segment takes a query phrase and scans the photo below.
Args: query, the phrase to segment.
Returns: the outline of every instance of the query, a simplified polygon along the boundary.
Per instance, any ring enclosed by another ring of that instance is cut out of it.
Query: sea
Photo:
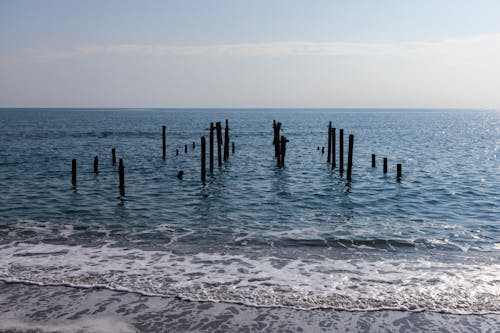
[[[500,332],[500,112],[492,110],[348,109],[5,109],[0,109],[0,331],[31,332],[240,332],[422,331]],[[216,144],[214,167],[210,172],[210,123],[222,122],[223,138],[227,118],[230,143],[228,160],[219,167]],[[278,167],[273,144],[273,121],[281,122],[281,133],[287,140],[284,166]],[[328,122],[336,129],[335,166],[328,162]],[[112,147],[124,164],[125,190],[119,190],[119,167],[112,164]],[[201,136],[206,138],[206,183],[201,182]],[[352,181],[347,181],[348,137],[353,134]],[[344,129],[344,172],[339,171],[339,130]],[[166,158],[162,158],[162,126],[166,126]],[[77,161],[77,185],[72,185],[72,159]],[[402,165],[402,178],[396,177],[396,164]],[[98,174],[94,173],[94,156],[98,157]],[[383,170],[383,159],[387,157],[387,174]],[[376,166],[372,168],[372,154],[376,154]],[[182,180],[175,176],[182,170]]]

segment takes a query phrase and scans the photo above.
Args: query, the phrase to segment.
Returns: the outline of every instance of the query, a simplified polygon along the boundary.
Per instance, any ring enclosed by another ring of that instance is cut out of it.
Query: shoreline
[[[427,332],[444,328],[456,332],[482,332],[493,331],[500,326],[500,314],[479,315],[460,315],[431,312],[415,312],[390,310],[368,311],[348,311],[328,309],[302,310],[287,308],[254,307],[238,304],[186,301],[177,298],[158,296],[146,296],[136,293],[110,290],[105,288],[84,288],[65,286],[42,286],[34,284],[0,282],[0,332],[161,332],[233,332],[237,331],[252,332],[271,332],[294,331],[315,332],[337,332],[352,331],[369,332],[379,330],[399,332]]]

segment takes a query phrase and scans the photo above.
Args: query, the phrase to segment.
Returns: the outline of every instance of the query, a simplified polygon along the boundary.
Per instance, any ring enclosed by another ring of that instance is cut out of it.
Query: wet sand
[[[185,301],[176,298],[143,296],[139,294],[100,289],[88,289],[60,286],[42,286],[0,282],[0,332],[246,332],[493,332],[500,332],[500,315],[455,315],[427,312],[382,311],[366,312],[356,312],[340,311],[330,309],[306,311],[286,308],[259,308],[235,304]]]

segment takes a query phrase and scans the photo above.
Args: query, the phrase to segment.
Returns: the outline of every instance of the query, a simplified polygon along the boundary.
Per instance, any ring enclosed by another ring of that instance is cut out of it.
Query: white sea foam
[[[332,308],[350,310],[367,310],[390,309],[418,311],[427,310],[454,313],[500,313],[500,264],[465,263],[460,261],[444,260],[424,255],[407,257],[397,254],[388,254],[384,257],[353,255],[348,258],[334,258],[316,255],[307,257],[287,258],[258,254],[199,253],[192,255],[184,255],[171,252],[149,251],[109,246],[93,247],[39,244],[13,243],[0,248],[0,278],[7,281],[20,281],[41,284],[60,284],[85,287],[103,287],[152,295],[172,296],[193,300],[234,302],[257,306],[284,306],[304,309],[319,308]]]

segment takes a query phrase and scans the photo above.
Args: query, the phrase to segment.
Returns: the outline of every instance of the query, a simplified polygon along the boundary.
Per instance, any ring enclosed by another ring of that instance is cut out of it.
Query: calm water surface
[[[23,281],[41,284],[104,287],[153,295],[175,296],[182,299],[235,302],[256,306],[274,306],[310,309],[319,307],[352,310],[428,310],[452,313],[500,313],[500,161],[500,113],[485,111],[397,110],[17,110],[2,109],[0,113],[0,276],[4,281]],[[210,123],[227,119],[236,151],[225,165],[209,176],[205,187],[200,182],[200,136],[207,136]],[[338,169],[332,169],[317,147],[326,146],[328,121],[345,130],[345,153],[349,133],[355,135],[353,180],[349,187]],[[288,138],[286,168],[275,167],[272,120],[282,121],[282,133]],[[111,165],[111,147],[116,147],[118,157],[124,159],[126,178],[126,196],[119,198],[117,168]],[[161,125],[167,125],[167,160],[161,158]],[[78,188],[71,186],[71,161],[78,159]],[[93,156],[100,156],[99,176],[92,173]],[[396,163],[403,163],[403,181],[396,182]],[[389,171],[385,176],[382,171],[382,157],[389,157]],[[378,168],[371,169],[371,153],[377,153]],[[176,179],[177,171],[184,170],[184,180]]]

